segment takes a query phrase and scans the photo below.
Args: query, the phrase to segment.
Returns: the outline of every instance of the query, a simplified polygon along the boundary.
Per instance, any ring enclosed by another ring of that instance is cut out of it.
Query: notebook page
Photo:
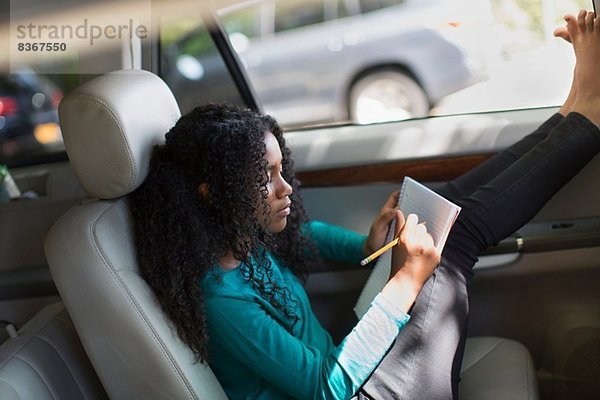
[[[405,217],[412,213],[417,215],[419,219],[419,223],[425,222],[428,231],[434,239],[434,243],[438,251],[442,249],[446,241],[450,229],[461,208],[458,206],[411,178],[407,177],[404,180],[403,188],[399,202],[399,208]]]
[[[409,177],[405,177],[401,190],[398,207],[405,216],[412,213],[416,214],[421,222],[425,221],[428,230],[432,237],[437,248],[441,250],[446,242],[449,232],[459,213],[461,208]],[[359,319],[366,313],[373,299],[383,288],[388,280],[391,269],[391,250],[381,256],[369,277],[354,308],[355,313]],[[392,241],[395,230],[395,219],[391,225],[385,243]]]

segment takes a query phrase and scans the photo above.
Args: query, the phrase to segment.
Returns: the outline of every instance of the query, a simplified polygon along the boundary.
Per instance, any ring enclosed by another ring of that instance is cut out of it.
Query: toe
[[[581,32],[585,32],[586,30],[586,21],[587,11],[585,10],[581,10],[578,14],[577,19],[577,23],[578,27]]]
[[[588,11],[585,18],[586,31],[593,32],[594,30],[594,23],[595,13],[591,11]]]
[[[559,27],[554,30],[553,34],[556,38],[557,37],[561,38],[568,42],[572,42],[571,41],[568,31],[566,27]],[[596,26],[599,28],[599,33],[600,31],[600,24],[599,22]]]
[[[574,16],[569,14],[564,16],[564,18],[567,23],[566,28],[567,31],[571,40],[577,35],[579,31],[578,27],[577,18]]]

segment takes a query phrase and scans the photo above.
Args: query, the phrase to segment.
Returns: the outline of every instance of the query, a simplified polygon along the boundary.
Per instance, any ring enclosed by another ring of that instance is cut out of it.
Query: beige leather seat
[[[179,339],[163,313],[150,288],[140,276],[136,263],[133,231],[126,197],[145,179],[152,145],[163,141],[164,135],[180,116],[173,94],[161,80],[149,72],[128,70],[107,74],[85,84],[64,99],[59,110],[65,144],[72,165],[83,187],[92,199],[73,208],[54,225],[46,239],[46,253],[53,277],[93,365],[111,399],[226,399],[225,394],[210,369],[194,362],[193,354]],[[483,339],[467,346],[464,377],[461,389],[465,398],[482,399],[504,398],[535,399],[537,395],[533,370],[528,353],[523,347],[513,342],[496,345],[494,340]],[[497,393],[510,393],[505,396],[490,397]]]
[[[192,353],[171,328],[150,288],[140,276],[136,263],[133,233],[126,195],[135,189],[145,178],[152,146],[164,140],[164,135],[180,116],[177,104],[170,90],[162,80],[149,72],[129,70],[110,73],[86,83],[67,96],[59,107],[61,127],[70,161],[81,184],[92,199],[73,208],[58,220],[48,234],[45,245],[46,254],[53,278],[78,332],[87,353],[111,399],[198,399],[217,400],[226,398],[218,382],[209,368],[196,363]]]
[[[497,337],[476,337],[467,339],[461,371],[461,379],[459,385],[459,399],[464,400],[504,400],[513,399],[534,400],[539,398],[537,380],[533,363],[530,353],[521,343],[515,341]]]
[[[57,303],[46,307],[17,332],[17,336],[8,340],[0,346],[0,400],[52,400],[57,399],[80,400],[108,399],[80,343],[76,332],[62,303]]]

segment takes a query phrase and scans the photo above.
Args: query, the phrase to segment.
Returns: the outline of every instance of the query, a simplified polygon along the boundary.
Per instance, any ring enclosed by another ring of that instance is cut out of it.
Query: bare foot
[[[577,90],[575,99],[572,110],[581,113],[597,125],[600,125],[600,80],[596,79],[600,71],[598,64],[600,61],[600,19],[595,17],[595,13],[582,10],[576,18],[570,14],[566,16],[568,35],[573,45],[576,57],[575,81]]]
[[[564,116],[568,115],[569,112],[571,112],[576,98],[577,88],[577,83],[575,77],[576,73],[574,69],[573,74],[572,82],[569,93],[565,101],[561,107],[558,112]],[[553,34],[556,37],[561,38],[567,42],[571,43],[571,39],[568,31],[566,26],[556,28]],[[564,19],[567,20],[567,17]]]
[[[572,82],[569,93],[565,101],[558,111],[561,115],[566,116],[572,111],[575,103],[577,92],[577,82],[576,77],[577,73],[575,68],[574,70]]]

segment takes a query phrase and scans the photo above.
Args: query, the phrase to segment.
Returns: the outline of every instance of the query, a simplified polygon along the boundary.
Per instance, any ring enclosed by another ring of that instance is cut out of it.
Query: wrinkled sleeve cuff
[[[410,320],[410,316],[404,312],[397,306],[386,298],[382,293],[379,293],[372,302],[372,306],[378,307],[391,319],[395,321],[399,329],[403,328]]]

